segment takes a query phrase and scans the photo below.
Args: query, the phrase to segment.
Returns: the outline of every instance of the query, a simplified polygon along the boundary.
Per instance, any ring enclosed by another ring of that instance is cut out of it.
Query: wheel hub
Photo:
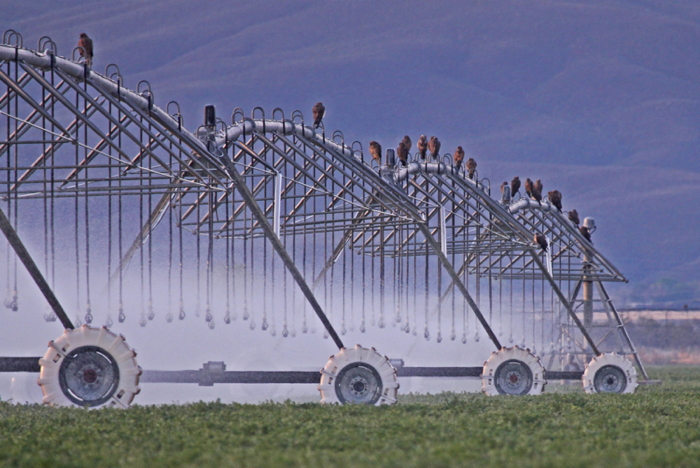
[[[347,366],[338,375],[335,382],[337,396],[341,403],[362,404],[375,404],[381,396],[382,381],[380,376],[376,370],[368,364],[359,362]]]
[[[497,369],[495,375],[495,382],[496,388],[500,394],[513,395],[526,395],[531,389],[533,382],[532,372],[526,364],[518,360],[512,359],[502,363]]]
[[[623,371],[619,367],[612,365],[607,365],[599,369],[594,378],[594,385],[597,392],[606,393],[624,393],[627,383],[626,377]]]
[[[111,355],[102,348],[94,346],[84,346],[71,351],[65,358],[60,367],[59,374],[59,384],[65,396],[74,403],[81,406],[87,405],[96,406],[103,404],[114,394],[119,382],[119,371],[117,363]]]

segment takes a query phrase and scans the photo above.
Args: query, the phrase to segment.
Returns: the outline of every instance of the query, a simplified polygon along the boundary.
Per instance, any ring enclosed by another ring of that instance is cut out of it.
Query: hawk
[[[421,135],[417,143],[417,148],[419,152],[421,159],[424,160],[426,159],[426,155],[428,147],[428,141],[426,136],[425,135]]]
[[[552,191],[548,192],[548,198],[551,203],[557,208],[560,213],[562,212],[562,193],[557,190]]]
[[[90,67],[92,66],[93,54],[93,41],[88,37],[86,33],[80,33],[78,44],[80,56],[84,58],[85,63]]]
[[[514,197],[516,193],[518,193],[521,186],[521,182],[518,176],[515,176],[511,182],[511,197]]]
[[[325,109],[324,105],[320,102],[317,102],[313,107],[312,111],[314,119],[314,128],[318,128],[319,127],[321,123],[325,113]]]
[[[441,148],[441,143],[437,137],[433,136],[431,136],[428,144],[428,148],[431,154],[431,157],[436,160],[439,156],[440,146]]]
[[[461,146],[458,146],[453,155],[454,167],[455,165],[458,169],[460,167],[463,161],[465,156],[465,152]]]
[[[467,162],[466,167],[468,171],[468,175],[469,179],[473,179],[474,178],[474,174],[476,170],[477,165],[476,161],[472,158],[468,158],[470,159]]]
[[[373,160],[375,160],[381,166],[382,149],[381,145],[377,142],[375,141],[371,141],[369,145],[370,154],[371,154]]]

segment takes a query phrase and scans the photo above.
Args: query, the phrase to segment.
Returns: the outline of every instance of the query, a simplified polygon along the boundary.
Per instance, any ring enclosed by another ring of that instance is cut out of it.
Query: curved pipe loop
[[[284,121],[285,119],[284,111],[280,107],[276,107],[272,112],[272,118],[273,120],[277,120]],[[276,116],[278,113],[281,114],[281,118],[277,118]]]
[[[479,181],[477,185],[481,188],[486,191],[486,192],[490,197],[491,190],[490,183],[490,179],[486,178],[484,178]],[[478,181],[478,176],[477,179]]]
[[[181,110],[180,106],[178,102],[174,100],[172,100],[167,103],[166,108],[166,112],[170,115],[174,116],[176,115],[180,115],[181,111]],[[170,109],[171,105],[175,107],[176,108],[175,112],[171,112]]]
[[[50,53],[57,56],[57,46],[55,42],[48,36],[42,36],[38,41],[38,45],[37,50],[46,53]]]
[[[344,135],[341,130],[337,130],[333,132],[332,137],[333,142],[340,145],[344,147]]]
[[[279,120],[282,122],[283,126],[283,134],[287,135],[286,134],[286,122],[284,112],[280,107],[276,107],[272,112],[272,119],[275,120]],[[276,116],[278,113],[281,114],[281,119],[278,119]]]
[[[299,123],[303,126],[304,126],[304,118],[302,112],[299,110],[293,110],[291,118],[293,123],[297,124],[297,120],[295,119],[299,119]]]
[[[254,120],[256,118],[255,115],[257,110],[259,110],[262,116],[263,117],[259,120],[262,120],[262,133],[265,134],[266,132],[266,126],[265,113],[263,108],[259,106],[254,108],[253,109],[251,113],[251,118]]]
[[[3,44],[11,45],[19,48],[23,48],[23,39],[20,33],[19,33],[13,29],[9,29],[4,32],[3,37]],[[12,39],[16,39],[14,44],[11,43]]]
[[[243,119],[242,132],[243,140],[244,144],[247,138],[245,137],[249,134],[252,134],[255,130],[256,126],[254,121],[252,120],[254,119],[244,117]]]
[[[226,131],[227,127],[226,123],[220,118],[217,117],[216,122],[216,132],[218,135],[219,131],[226,140],[227,138]]]
[[[362,143],[356,140],[352,142],[351,147],[352,152],[355,157],[363,162],[364,156],[362,144]]]
[[[111,79],[117,82],[121,85],[123,85],[123,80],[118,66],[113,63],[109,63],[105,68],[105,75]]]
[[[236,107],[233,111],[231,117],[231,123],[232,125],[236,123],[237,121],[235,116],[240,115],[240,121],[244,120],[245,117],[244,112],[240,107]]]
[[[227,124],[220,118],[216,118],[216,126],[215,135],[219,135],[224,139],[224,143],[219,149],[223,154],[227,154],[229,144],[227,130]]]
[[[137,93],[148,100],[148,107],[149,113],[152,109],[154,104],[154,98],[151,87],[150,83],[146,80],[142,80],[137,83]],[[145,87],[145,89],[141,89]]]
[[[166,113],[172,117],[177,120],[178,126],[178,131],[182,131],[183,124],[184,120],[181,114],[180,104],[176,101],[172,100],[167,103],[166,108]],[[175,112],[170,112],[170,108],[172,104],[175,108]]]

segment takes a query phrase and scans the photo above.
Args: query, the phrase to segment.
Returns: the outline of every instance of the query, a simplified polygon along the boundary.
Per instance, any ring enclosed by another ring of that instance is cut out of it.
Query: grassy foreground
[[[635,395],[587,395],[577,392],[550,393],[537,397],[488,397],[478,394],[407,395],[394,407],[333,407],[316,404],[291,404],[235,405],[212,403],[157,406],[135,406],[126,411],[65,409],[0,402],[0,466],[90,467],[113,466],[137,467],[184,466],[315,466],[322,467],[369,466],[550,466],[555,467],[700,466],[700,367],[651,368],[651,377],[664,380],[664,386],[641,387]]]

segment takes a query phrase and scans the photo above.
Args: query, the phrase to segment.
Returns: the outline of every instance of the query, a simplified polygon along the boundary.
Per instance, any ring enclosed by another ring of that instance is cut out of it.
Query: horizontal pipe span
[[[552,212],[552,206],[549,202],[544,200],[539,203],[536,200],[528,198],[521,198],[516,202],[512,204],[508,207],[508,211],[512,214],[516,213],[530,207],[535,207],[545,212]]]
[[[232,371],[216,372],[199,370],[171,371],[145,370],[140,379],[140,383],[194,383],[206,386],[216,383],[281,384],[318,384],[320,380],[320,372],[314,371]],[[397,377],[480,377],[484,367],[408,367],[402,366],[397,369]],[[1,357],[0,362],[0,372],[40,372],[39,357]],[[545,380],[581,380],[583,371],[545,371]]]
[[[2,357],[0,360],[0,372],[40,372],[39,357]]]
[[[242,122],[231,125],[227,129],[225,138],[220,133],[216,138],[216,145],[220,147],[224,146],[227,141],[235,141],[243,134],[250,135],[254,133],[277,133],[285,135],[296,134],[317,142],[333,149],[348,157],[353,156],[353,152],[350,147],[343,145],[339,145],[332,140],[327,138],[321,133],[316,132],[313,128],[299,124],[287,119],[283,120],[267,120],[244,118]]]
[[[478,367],[399,367],[397,370],[397,376],[400,377],[480,377],[484,367],[480,366]]]
[[[561,379],[566,380],[581,380],[583,375],[583,371],[545,371],[544,376],[546,380],[557,380]]]
[[[320,380],[320,372],[316,371],[233,371],[215,372],[200,370],[170,371],[146,370],[141,376],[140,383],[196,383],[203,386],[209,386],[215,383],[273,384],[297,383],[308,384],[318,384]]]

